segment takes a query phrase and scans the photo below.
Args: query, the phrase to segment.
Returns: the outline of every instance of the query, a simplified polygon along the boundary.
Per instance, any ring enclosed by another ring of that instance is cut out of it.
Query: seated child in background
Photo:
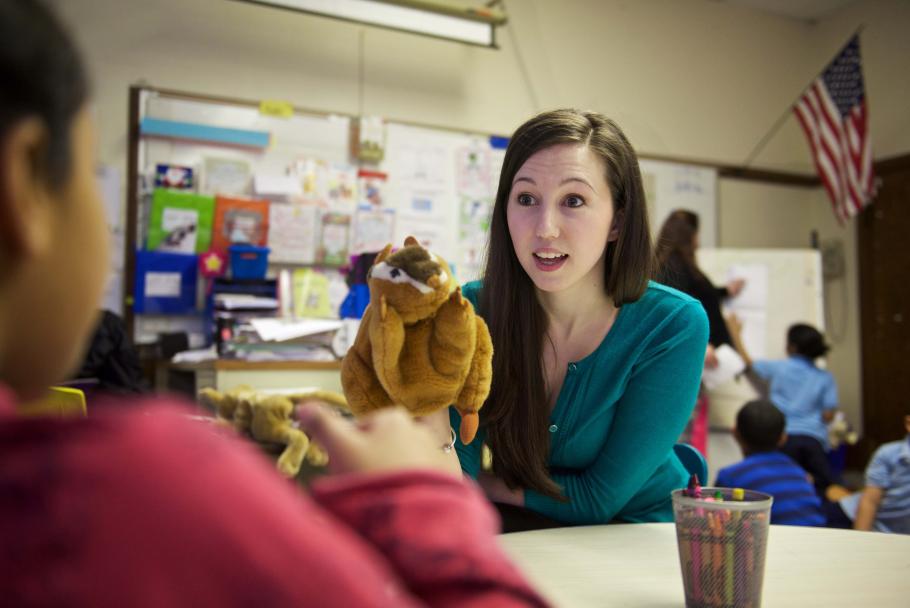
[[[852,527],[857,530],[873,530],[904,534],[910,534],[910,408],[903,419],[907,435],[903,440],[886,443],[880,446],[873,456],[866,470],[866,486],[863,491],[841,498],[836,505],[846,518],[847,525],[840,527]]]
[[[838,397],[836,384],[830,372],[817,367],[814,361],[830,351],[823,335],[815,328],[805,324],[794,324],[787,330],[787,360],[752,360],[746,351],[741,338],[742,325],[737,318],[731,316],[729,323],[734,345],[745,361],[747,377],[764,396],[767,382],[767,397],[785,415],[787,440],[779,449],[812,475],[816,491],[821,496],[834,500],[844,492],[839,479],[832,471],[827,455],[828,441],[827,423],[833,419],[837,411]]]
[[[188,418],[189,409],[173,405],[153,408],[94,408],[86,419],[28,418],[17,412],[19,404],[38,397],[77,365],[94,325],[107,267],[107,229],[95,183],[94,131],[88,106],[87,80],[74,45],[50,13],[35,0],[0,0],[0,267],[0,604],[12,606],[540,606],[544,604],[496,544],[497,518],[476,485],[465,480],[427,428],[420,426],[401,410],[386,409],[355,424],[314,407],[301,409],[300,423],[328,452],[335,475],[320,481],[309,497],[275,474],[274,468],[253,448]]]
[[[778,451],[786,436],[784,431],[785,421],[783,414],[771,403],[765,400],[753,400],[743,406],[737,414],[734,436],[745,456],[741,462],[722,469],[718,473],[715,485],[719,487],[740,488],[767,493],[774,497],[771,513],[771,524],[811,526],[824,526],[826,521],[822,512],[821,501],[814,491],[805,471],[786,455]]]

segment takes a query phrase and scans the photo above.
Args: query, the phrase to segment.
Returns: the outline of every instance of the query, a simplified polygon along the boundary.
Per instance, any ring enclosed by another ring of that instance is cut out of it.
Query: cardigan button
[[[557,425],[553,424],[551,426],[550,424],[549,431],[551,433],[555,433],[558,429]]]
[[[573,362],[574,363],[570,363],[568,366],[569,371],[572,372],[576,371],[577,367],[577,365]]]

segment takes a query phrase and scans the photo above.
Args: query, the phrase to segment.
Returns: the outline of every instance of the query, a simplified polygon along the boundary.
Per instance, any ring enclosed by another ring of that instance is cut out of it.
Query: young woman
[[[613,521],[671,521],[670,491],[685,486],[688,475],[671,450],[695,403],[708,329],[706,317],[697,300],[650,281],[653,259],[643,188],[636,154],[617,124],[597,113],[558,109],[532,118],[516,130],[507,149],[494,208],[484,278],[462,289],[488,323],[494,346],[492,391],[481,413],[481,432],[472,444],[456,446],[463,470],[477,479],[493,502],[519,506],[559,524],[591,524]],[[485,442],[492,451],[492,472],[480,473],[481,444]],[[458,413],[452,411],[451,422],[458,429]]]
[[[717,368],[718,362],[714,350],[724,344],[732,346],[731,338],[722,313],[721,304],[724,299],[737,296],[745,284],[742,279],[731,280],[725,287],[715,287],[697,265],[695,253],[699,245],[699,218],[697,214],[687,210],[679,209],[672,212],[663,223],[657,241],[656,248],[659,281],[694,297],[701,303],[708,317],[709,325],[709,338],[704,357],[704,368]],[[681,440],[690,443],[703,453],[707,454],[708,398],[705,391],[701,391],[694,411]]]
[[[705,358],[706,367],[715,367],[717,363],[713,350],[723,344],[733,346],[730,334],[723,317],[721,308],[722,300],[738,295],[744,286],[744,282],[741,278],[732,280],[722,287],[715,287],[697,265],[695,253],[699,245],[699,216],[688,210],[679,209],[672,212],[663,223],[657,240],[656,251],[659,268],[658,275],[661,282],[676,288],[698,299],[707,313],[709,322],[709,342]]]
[[[87,419],[29,419],[18,414],[18,404],[38,397],[77,364],[93,326],[107,266],[106,229],[94,175],[94,133],[87,101],[86,80],[73,44],[45,8],[33,0],[0,0],[0,177],[0,540],[0,586],[3,605],[24,606],[545,606],[495,543],[496,519],[480,493],[448,470],[449,460],[430,433],[401,411],[386,410],[355,425],[312,407],[301,412],[301,425],[328,450],[336,475],[320,482],[308,498],[275,474],[274,467],[253,448],[187,419],[190,410],[162,403],[148,408],[93,408]]]

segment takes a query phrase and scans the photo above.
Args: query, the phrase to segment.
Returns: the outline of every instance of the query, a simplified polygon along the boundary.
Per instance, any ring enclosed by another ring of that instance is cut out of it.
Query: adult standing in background
[[[690,210],[677,209],[668,216],[661,227],[656,246],[656,253],[659,266],[657,280],[696,298],[702,305],[708,317],[709,325],[709,339],[704,358],[704,367],[710,369],[719,365],[714,350],[724,344],[733,346],[730,334],[722,313],[721,306],[723,300],[738,295],[745,284],[741,278],[733,280],[723,287],[716,287],[697,265],[695,253],[699,245],[699,216]],[[683,438],[705,454],[707,450],[707,417],[708,399],[703,389]]]

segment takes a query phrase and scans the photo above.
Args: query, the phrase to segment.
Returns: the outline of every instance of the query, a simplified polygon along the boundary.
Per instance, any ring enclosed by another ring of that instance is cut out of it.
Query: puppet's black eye
[[[397,278],[401,273],[402,272],[398,269],[392,269],[390,273],[391,277],[393,278]]]

